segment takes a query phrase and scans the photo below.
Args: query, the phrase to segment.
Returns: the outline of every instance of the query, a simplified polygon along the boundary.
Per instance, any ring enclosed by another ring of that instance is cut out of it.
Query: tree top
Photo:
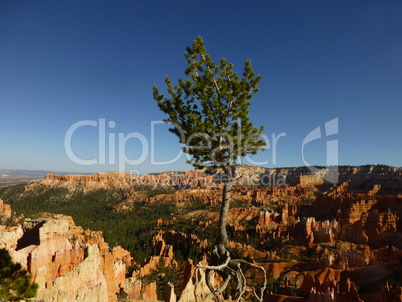
[[[220,59],[220,64],[216,64],[206,50],[204,40],[199,36],[193,42],[191,47],[187,47],[184,55],[187,61],[187,67],[185,71],[186,78],[178,80],[178,84],[173,85],[169,77],[165,78],[168,96],[160,94],[155,84],[153,88],[153,95],[160,109],[169,116],[165,121],[172,126],[169,130],[178,136],[185,152],[189,154],[189,162],[197,167],[210,166],[223,168],[234,165],[239,157],[255,154],[266,145],[265,141],[262,137],[263,133],[263,127],[256,128],[249,120],[249,109],[251,97],[259,91],[258,86],[261,79],[260,75],[256,76],[252,69],[251,60],[245,60],[243,73],[241,77],[233,71],[234,65],[227,62],[225,58]]]

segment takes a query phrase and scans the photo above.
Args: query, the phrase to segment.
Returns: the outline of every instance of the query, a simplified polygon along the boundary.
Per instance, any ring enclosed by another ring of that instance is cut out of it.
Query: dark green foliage
[[[181,144],[185,146],[184,151],[190,155],[192,165],[197,166],[221,166],[233,165],[237,160],[237,156],[245,156],[249,154],[256,154],[258,150],[265,146],[265,141],[261,138],[263,127],[255,128],[248,118],[250,99],[259,90],[257,87],[261,79],[261,75],[255,76],[250,59],[245,62],[244,71],[241,79],[233,69],[233,64],[227,63],[226,59],[222,58],[219,65],[215,64],[207,53],[202,37],[198,37],[184,54],[187,61],[187,67],[185,71],[186,79],[180,79],[174,87],[169,77],[165,78],[169,97],[160,94],[156,86],[153,86],[153,93],[160,109],[170,117],[166,121],[174,127],[169,130],[178,136]]]
[[[156,187],[152,186],[148,186],[144,185],[136,188],[136,191],[140,191],[146,193],[147,197],[154,197],[158,195],[165,194],[173,194],[178,190],[170,186],[158,186]]]
[[[314,192],[314,196],[316,197],[320,196],[323,192],[319,190]]]
[[[230,208],[245,208],[249,207],[249,203],[246,200],[242,199],[235,199],[231,201]]]
[[[0,225],[4,225],[9,227],[10,226],[15,226],[19,224],[16,222],[16,218],[13,212],[11,216],[12,217],[6,218],[2,216],[0,216]]]
[[[199,215],[195,215],[191,217],[192,218],[180,216],[175,220],[173,225],[170,225],[162,228],[165,230],[178,230],[183,233],[190,235],[191,234],[195,235],[201,240],[207,239],[209,243],[213,243],[216,238],[217,231],[217,224],[212,224],[205,228],[199,226],[198,223],[201,221],[208,221],[210,218]],[[190,257],[183,251],[184,259],[189,258],[195,260],[194,255]]]
[[[24,193],[24,188],[25,184],[18,184],[20,185],[16,185],[0,188],[0,194],[1,198],[5,200],[8,199],[13,198],[19,195],[20,194]]]
[[[31,277],[26,270],[22,269],[21,265],[13,263],[8,251],[4,249],[0,249],[0,300],[13,301],[17,301],[22,299],[27,298],[35,297],[38,287],[37,283],[31,283]]]
[[[22,213],[26,216],[30,216],[41,211],[47,211],[51,212],[64,207],[67,199],[65,195],[69,194],[69,190],[65,188],[53,188],[47,189],[38,186],[35,190],[24,191],[24,185],[16,185],[0,189],[0,197],[9,204],[12,206],[12,210],[20,214]]]
[[[311,205],[313,204],[315,199],[311,198],[306,198],[302,200],[301,200],[300,204],[303,205]]]

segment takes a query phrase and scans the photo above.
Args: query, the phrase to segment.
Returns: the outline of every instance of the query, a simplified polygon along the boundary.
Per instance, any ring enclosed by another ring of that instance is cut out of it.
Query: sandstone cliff
[[[44,214],[40,219],[27,219],[20,225],[10,227],[0,226],[0,247],[7,248],[14,261],[18,262],[32,275],[33,279],[39,286],[37,299],[45,301],[59,302],[84,301],[117,301],[118,295],[122,294],[128,298],[147,298],[156,301],[156,289],[148,286],[142,285],[141,281],[131,278],[126,278],[127,267],[132,264],[131,256],[128,252],[120,247],[110,249],[104,241],[101,233],[82,229],[74,224],[73,220],[69,216]]]

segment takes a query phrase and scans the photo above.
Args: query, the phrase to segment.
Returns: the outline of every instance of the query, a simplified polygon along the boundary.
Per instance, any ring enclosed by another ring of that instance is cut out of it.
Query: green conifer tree
[[[18,301],[22,299],[27,298],[35,297],[38,287],[37,283],[31,283],[31,276],[23,269],[19,263],[13,263],[12,259],[7,250],[3,249],[0,249],[0,301]]]
[[[168,75],[165,79],[169,96],[160,94],[155,84],[153,88],[153,95],[159,107],[168,117],[165,121],[172,126],[169,130],[178,136],[184,150],[189,156],[189,162],[196,167],[220,167],[224,173],[223,181],[223,191],[217,238],[213,253],[212,266],[204,267],[208,270],[220,273],[225,279],[224,285],[218,290],[213,289],[211,278],[207,278],[207,284],[216,298],[220,301],[220,294],[226,287],[233,274],[224,272],[224,268],[240,266],[240,262],[232,260],[227,249],[228,237],[226,228],[227,218],[230,202],[230,191],[237,178],[235,167],[238,159],[248,155],[254,155],[266,145],[265,140],[262,139],[263,127],[256,128],[248,119],[250,101],[254,94],[258,92],[258,85],[262,77],[254,74],[250,59],[245,62],[244,71],[241,79],[233,69],[233,64],[229,64],[223,57],[219,65],[215,64],[210,55],[206,53],[206,49],[202,37],[198,37],[193,42],[192,47],[188,47],[184,53],[188,66],[185,71],[186,79],[180,79],[177,85],[173,85]],[[234,271],[239,283],[243,283],[243,272],[235,267]],[[246,286],[240,285],[240,292],[244,293]]]

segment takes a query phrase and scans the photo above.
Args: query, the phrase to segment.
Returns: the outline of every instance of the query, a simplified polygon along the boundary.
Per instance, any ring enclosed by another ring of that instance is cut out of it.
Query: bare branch
[[[197,267],[197,268],[213,270],[221,270],[227,267],[230,261],[230,257],[228,256],[227,260],[223,264],[216,266],[202,265],[198,264]]]
[[[218,301],[222,301],[221,298],[221,296],[224,291],[228,285],[231,279],[231,275],[228,275],[223,284],[219,288],[215,290],[214,288],[205,298],[206,302],[207,301],[213,297],[211,296],[215,296],[218,300]]]
[[[202,52],[200,55],[206,66],[208,70],[211,74],[213,79],[214,84],[219,100],[220,98],[220,89],[215,78],[213,74],[213,72],[210,68],[206,63],[205,56]]]
[[[242,270],[241,269],[240,264],[238,264],[238,269],[237,274],[239,282],[239,284],[241,288],[239,288],[240,292],[238,297],[236,301],[239,302],[246,290],[246,279],[244,275]],[[238,277],[240,276],[241,278]]]
[[[263,266],[257,265],[241,259],[234,259],[229,263],[232,265],[237,265],[244,264],[258,269],[262,271],[264,277],[264,281],[263,285],[260,289],[260,294],[255,293],[255,289],[245,289],[248,291],[254,292],[253,293],[259,301],[262,301],[264,292],[267,285],[267,279],[266,272]]]

